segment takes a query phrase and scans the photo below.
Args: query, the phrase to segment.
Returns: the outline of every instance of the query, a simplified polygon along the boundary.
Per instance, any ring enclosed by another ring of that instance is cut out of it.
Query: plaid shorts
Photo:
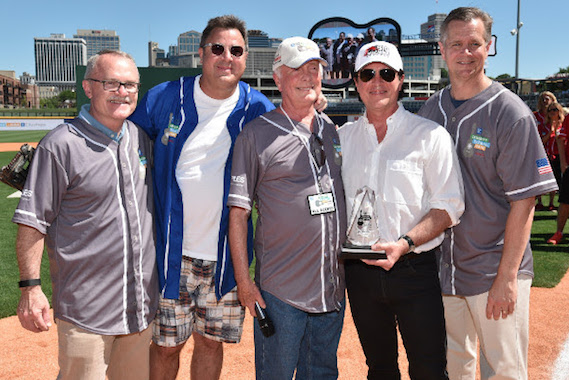
[[[216,298],[214,285],[216,262],[184,257],[183,256],[180,283],[180,299],[167,299],[160,297],[159,308],[154,322],[153,333],[153,340],[157,345],[165,347],[173,347],[185,343],[194,331],[212,340],[227,343],[237,343],[241,340],[245,310],[239,303],[236,288],[222,297],[218,302]]]

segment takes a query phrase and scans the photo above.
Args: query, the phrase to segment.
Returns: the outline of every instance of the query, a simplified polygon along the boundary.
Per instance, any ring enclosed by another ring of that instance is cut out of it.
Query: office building
[[[76,87],[76,65],[86,65],[87,57],[87,52],[86,41],[81,38],[66,38],[64,34],[51,34],[51,37],[38,37],[34,38],[35,50],[36,83],[40,88],[40,97],[46,97],[53,96],[64,90],[70,90],[74,91]]]
[[[441,69],[446,68],[446,64],[440,55],[421,55],[419,56],[404,56],[403,61],[406,77],[414,79],[425,80],[429,79],[438,80],[441,78]],[[420,26],[420,35],[413,35],[403,36],[402,44],[437,43],[440,38],[440,29],[443,22],[447,15],[438,13],[428,16],[427,21]]]
[[[114,30],[96,30],[78,29],[76,35],[75,33],[74,38],[80,38],[86,40],[87,50],[87,60],[92,56],[96,54],[102,50],[120,50],[120,39]]]
[[[149,41],[148,46],[148,67],[164,66],[163,62],[166,57],[164,49],[159,48],[158,42]]]

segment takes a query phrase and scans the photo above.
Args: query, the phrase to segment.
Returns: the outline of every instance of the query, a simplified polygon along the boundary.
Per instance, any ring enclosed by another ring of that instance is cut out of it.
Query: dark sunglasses
[[[362,82],[367,82],[373,79],[377,72],[383,80],[387,82],[391,82],[394,80],[397,73],[395,70],[387,68],[378,71],[371,69],[366,69],[360,70],[357,74]]]
[[[319,168],[320,168],[324,165],[326,158],[325,154],[322,140],[316,133],[312,133],[312,137],[310,140],[310,147],[311,153]]]
[[[559,112],[559,109],[557,108],[552,108],[547,110],[549,111],[547,112]]]
[[[204,48],[210,46],[211,46],[211,50],[213,54],[219,56],[223,54],[225,50],[225,46],[221,44],[217,44],[209,43],[203,46]],[[242,56],[244,52],[244,48],[240,46],[230,46],[229,50],[231,54],[232,55],[236,57],[241,57]]]

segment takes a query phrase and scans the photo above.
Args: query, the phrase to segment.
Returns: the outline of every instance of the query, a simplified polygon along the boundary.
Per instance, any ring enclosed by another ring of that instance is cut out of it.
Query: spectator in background
[[[554,94],[548,91],[544,91],[538,96],[537,110],[533,112],[536,118],[539,135],[544,143],[544,147],[549,157],[549,151],[552,147],[554,140],[549,141],[550,137],[550,128],[547,127],[546,122],[547,110],[549,105],[557,100]],[[549,206],[544,206],[541,199],[541,196],[537,197],[536,211],[549,210],[555,209],[553,203],[556,192],[551,192],[549,195]],[[549,143],[549,149],[547,148]]]
[[[552,102],[547,108],[547,113],[545,119],[545,125],[543,128],[546,132],[542,138],[543,143],[555,177],[559,188],[561,184],[561,170],[559,152],[557,142],[557,138],[560,132],[562,124],[562,118],[564,114],[562,106],[556,102]],[[550,193],[550,203],[546,210],[552,211],[556,209],[553,203],[553,199],[556,192],[555,191]]]
[[[341,70],[342,78],[350,78],[351,74],[353,70],[356,56],[356,52],[357,44],[352,34],[347,34],[347,43],[344,44],[341,50]]]
[[[332,39],[328,37],[325,44],[320,46],[320,53],[321,57],[325,59],[328,65],[324,68],[324,79],[332,79],[332,73],[334,61],[334,50],[333,43]]]
[[[339,37],[334,43],[334,63],[332,71],[333,71],[333,78],[337,79],[341,78],[341,65],[342,49],[344,45],[347,41],[346,41],[344,32],[340,32]]]
[[[368,27],[366,37],[364,43],[366,44],[372,42],[378,41],[376,37],[376,32],[374,28],[372,27]]]
[[[568,170],[569,160],[569,120],[566,116],[563,109],[559,103],[555,102],[550,104],[547,110],[549,119],[556,124],[561,123],[561,127],[556,139],[556,144],[558,148],[560,165],[561,177],[561,181],[559,195],[559,206],[557,218],[557,230],[553,236],[546,241],[549,243],[555,245],[561,242],[563,235],[563,231],[567,220],[569,216],[569,174]]]

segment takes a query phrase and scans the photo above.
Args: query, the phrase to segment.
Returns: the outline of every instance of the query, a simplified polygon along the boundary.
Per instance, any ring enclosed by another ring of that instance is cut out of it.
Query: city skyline
[[[108,0],[102,0],[94,7],[67,0],[58,1],[57,7],[35,0],[29,0],[26,7],[29,11],[0,22],[0,31],[5,37],[1,44],[0,69],[15,71],[18,77],[25,72],[35,75],[33,37],[47,37],[53,33],[62,33],[70,37],[79,29],[115,30],[121,40],[121,48],[134,56],[139,67],[148,66],[148,41],[155,41],[167,52],[169,45],[175,45],[180,34],[191,30],[202,31],[209,18],[224,14],[234,14],[246,21],[248,29],[257,29],[265,32],[271,37],[284,38],[296,35],[307,36],[311,26],[328,17],[345,17],[361,25],[381,16],[391,18],[400,24],[403,35],[419,35],[421,24],[426,22],[429,15],[436,13],[446,13],[458,6],[477,6],[490,13],[494,20],[493,34],[497,36],[497,55],[488,59],[487,72],[491,77],[506,73],[513,76],[515,71],[515,37],[509,32],[516,27],[517,0],[489,1],[465,1],[459,4],[451,0],[409,0],[404,3],[390,5],[385,9],[369,4],[347,7],[340,4],[325,6],[292,0],[279,8],[271,6],[260,7],[259,3],[248,0],[214,6],[206,3],[194,4],[166,0],[158,7],[146,0],[119,3]],[[548,1],[547,9],[527,0],[521,0],[521,20],[525,24],[520,30],[520,56],[519,73],[522,78],[544,78],[569,65],[569,49],[556,48],[563,45],[555,37],[563,35],[564,18],[561,0]],[[23,22],[27,27],[21,28]]]

